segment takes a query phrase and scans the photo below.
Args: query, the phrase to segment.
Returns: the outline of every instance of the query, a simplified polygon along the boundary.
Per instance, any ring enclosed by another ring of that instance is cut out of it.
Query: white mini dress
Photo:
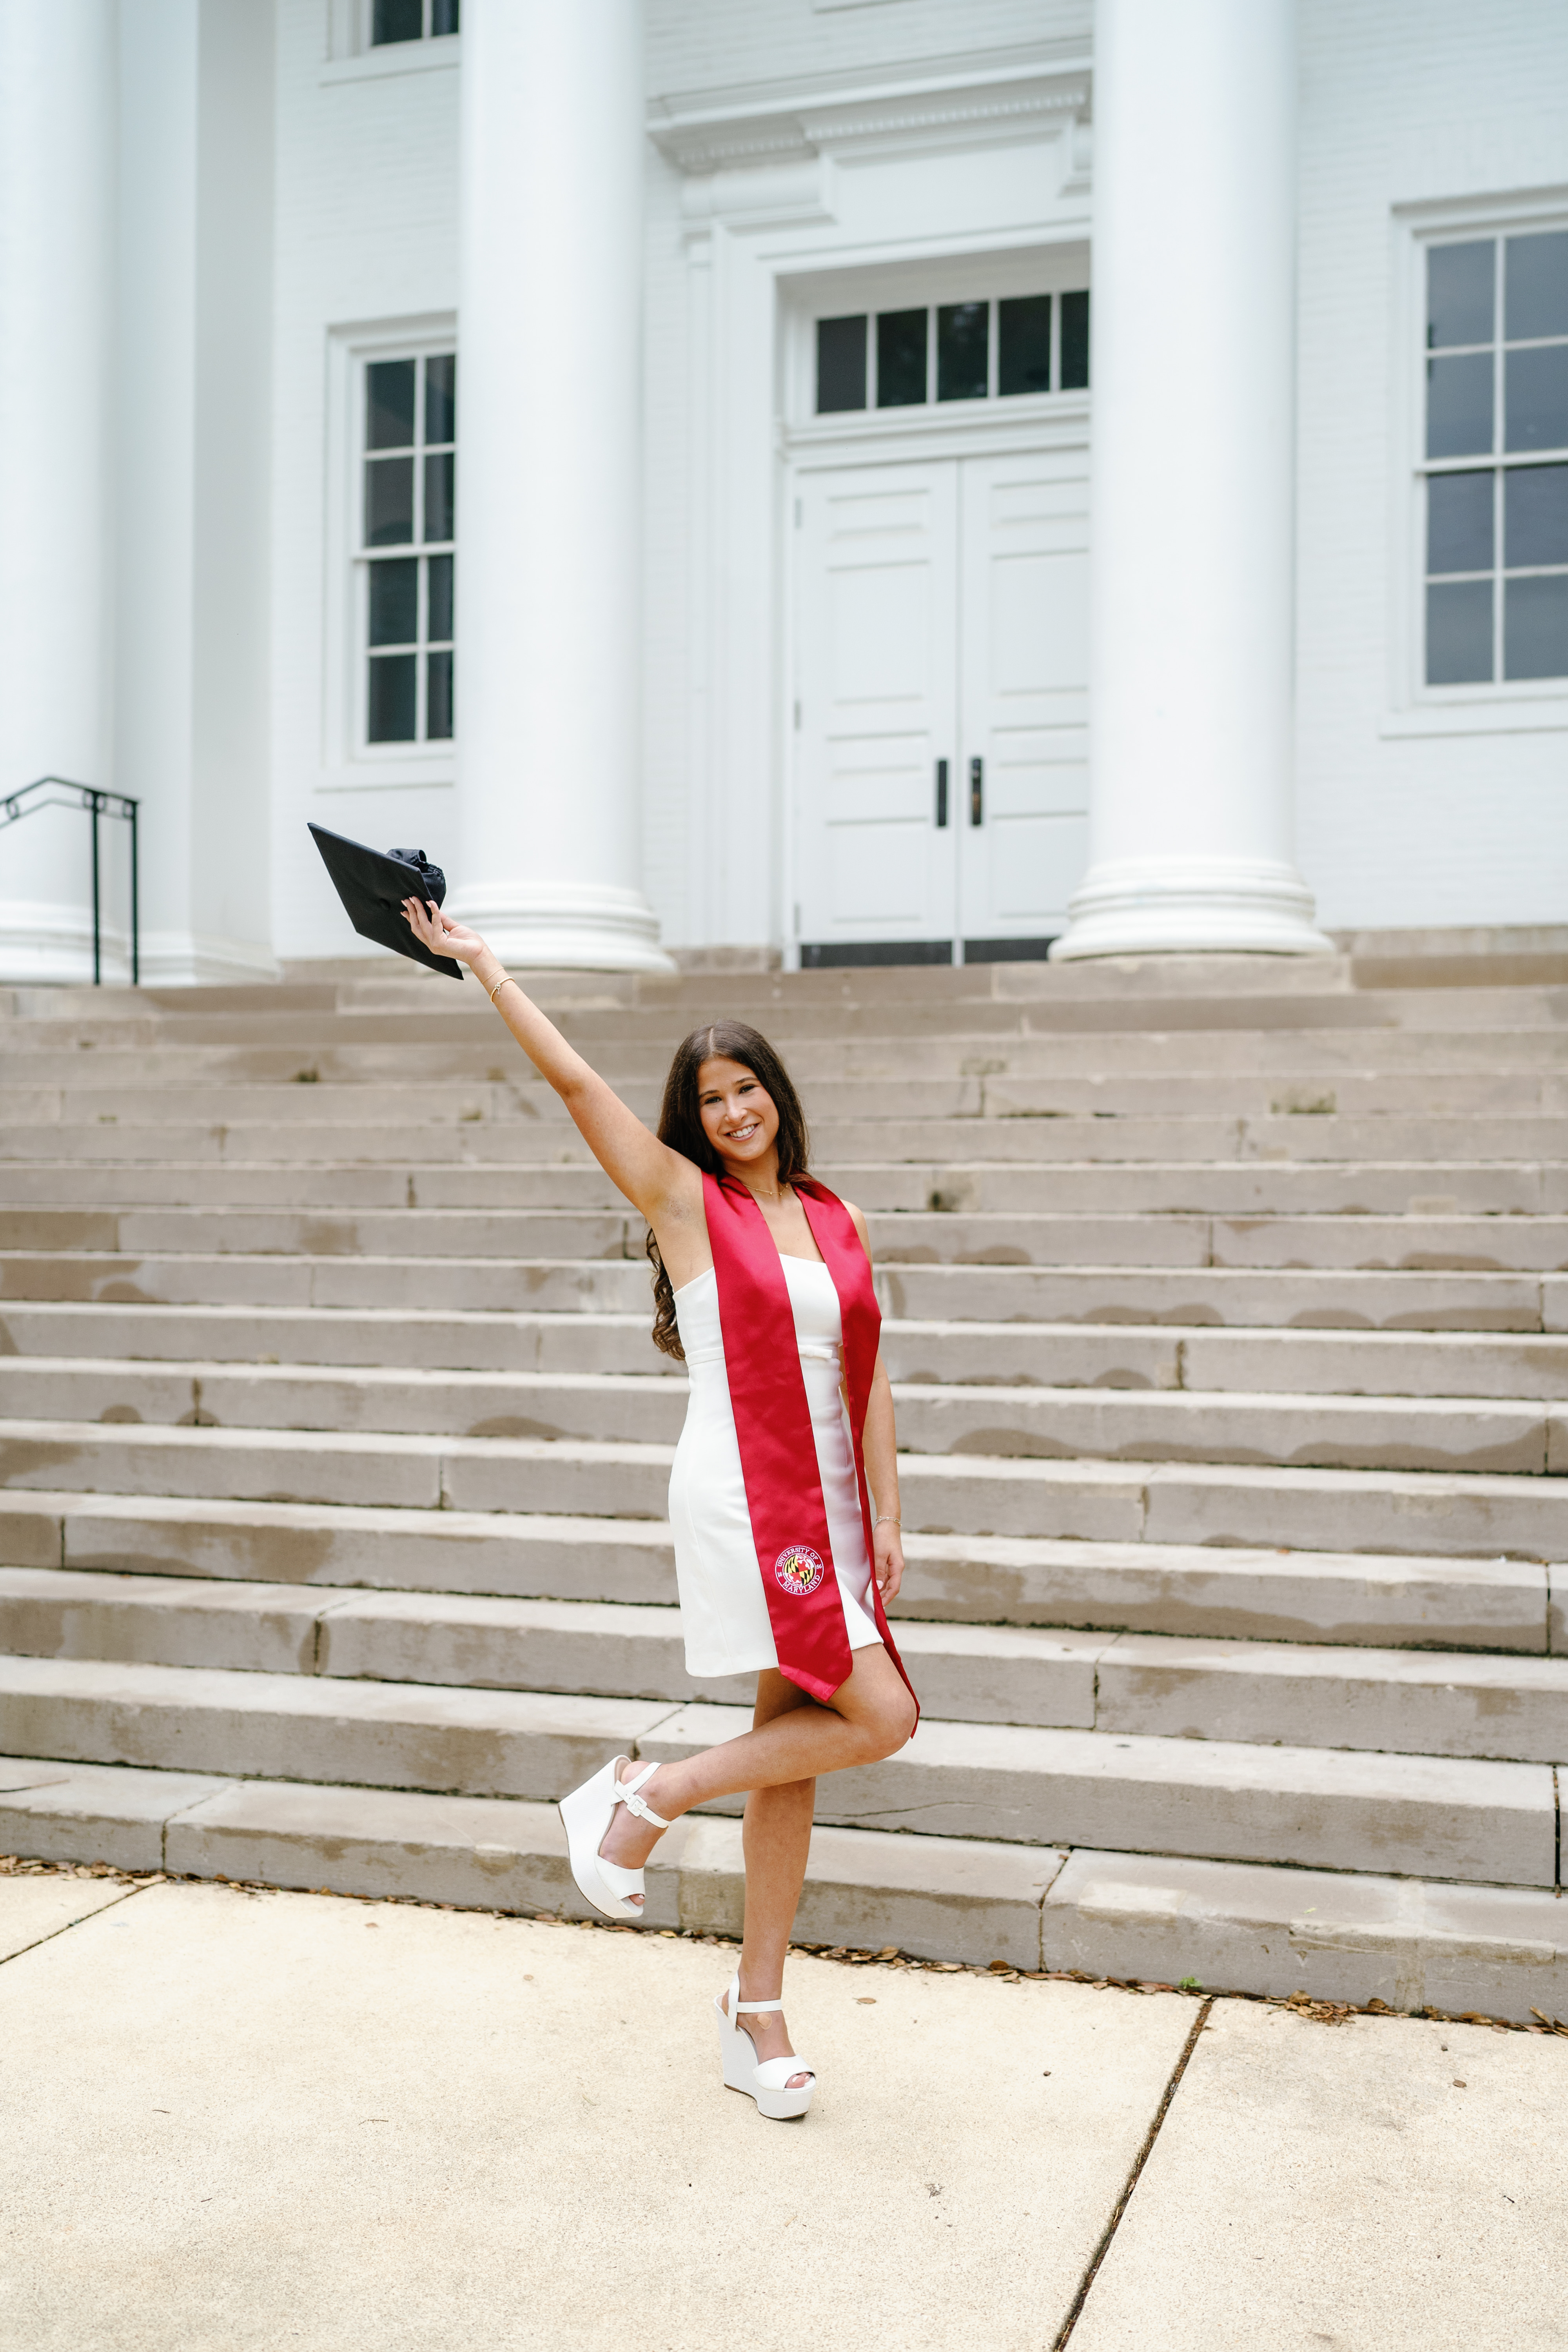
[[[673,1294],[689,1380],[689,1404],[670,1474],[669,1506],[688,1671],[695,1676],[722,1676],[777,1666],[777,1655],[752,1534],[726,1370],[715,1271],[711,1267]],[[880,1642],[870,1596],[870,1577],[848,1422],[840,1391],[842,1325],[837,1293],[826,1265],[781,1255],[794,1315],[834,1562],[851,1651]]]

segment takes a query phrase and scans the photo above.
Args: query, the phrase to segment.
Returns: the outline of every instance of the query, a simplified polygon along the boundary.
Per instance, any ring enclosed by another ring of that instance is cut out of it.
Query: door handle
[[[969,762],[970,779],[970,823],[973,827],[979,827],[984,822],[984,762],[981,757],[973,757]]]
[[[935,763],[936,787],[935,824],[937,829],[946,829],[948,823],[948,799],[949,761],[940,758]]]

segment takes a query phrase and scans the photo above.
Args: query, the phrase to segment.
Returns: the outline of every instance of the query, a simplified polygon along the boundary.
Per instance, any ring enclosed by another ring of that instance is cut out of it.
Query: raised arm
[[[525,1054],[561,1097],[573,1119],[606,1173],[664,1240],[660,1229],[701,1216],[701,1178],[694,1164],[662,1143],[569,1043],[514,980],[502,986],[504,966],[478,934],[453,921],[428,902],[409,899],[403,909],[414,933],[432,952],[456,958],[469,965]]]

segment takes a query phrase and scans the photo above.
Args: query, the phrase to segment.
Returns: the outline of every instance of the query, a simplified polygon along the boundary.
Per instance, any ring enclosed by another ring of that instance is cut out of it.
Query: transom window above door
[[[863,311],[816,320],[815,412],[817,415],[988,400],[1084,389],[1089,382],[1089,297],[1087,289]]]
[[[1426,250],[1425,478],[1426,481],[1426,684],[1440,688],[1568,677],[1568,228],[1433,243]]]

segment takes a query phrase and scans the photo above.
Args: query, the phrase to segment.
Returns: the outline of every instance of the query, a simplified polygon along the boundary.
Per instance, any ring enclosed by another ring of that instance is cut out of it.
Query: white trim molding
[[[730,172],[808,158],[927,153],[948,148],[1034,140],[1076,121],[1090,105],[1089,61],[1079,47],[1044,43],[1022,48],[935,59],[894,79],[868,83],[864,73],[831,75],[751,89],[674,94],[656,100],[648,110],[648,134],[684,173]]]

